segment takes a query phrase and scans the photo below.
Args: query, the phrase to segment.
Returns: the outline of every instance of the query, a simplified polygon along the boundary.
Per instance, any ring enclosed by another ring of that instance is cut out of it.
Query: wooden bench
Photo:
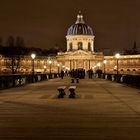
[[[76,93],[75,92],[76,86],[70,86],[69,89],[70,95],[69,93],[69,98],[75,98]]]
[[[57,88],[57,89],[59,93],[58,94],[58,98],[64,98],[64,95],[66,95],[65,91],[66,87],[67,86],[61,86]]]

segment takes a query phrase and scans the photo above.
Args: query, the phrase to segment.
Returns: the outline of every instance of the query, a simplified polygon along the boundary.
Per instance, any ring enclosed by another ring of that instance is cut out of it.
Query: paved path
[[[54,79],[47,81],[32,84],[22,87],[5,90],[0,90],[0,140],[140,140],[140,90],[116,83],[99,79],[86,79],[80,80],[79,84],[75,83],[71,85],[71,80],[68,78],[64,78],[63,80],[59,79]],[[69,99],[67,94],[64,99],[57,99],[57,87],[63,85],[69,86],[72,85],[77,85],[76,93],[77,93],[76,99]]]

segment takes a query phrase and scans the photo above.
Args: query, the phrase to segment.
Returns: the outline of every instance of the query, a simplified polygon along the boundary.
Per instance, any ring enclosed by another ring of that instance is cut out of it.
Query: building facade
[[[58,54],[56,57],[38,56],[34,59],[34,71],[37,73],[50,73],[48,72],[57,73],[61,71],[61,70],[84,69],[86,71],[92,68],[95,73],[97,71],[96,70],[100,69],[104,72],[109,73],[116,73],[117,69],[121,74],[140,74],[140,54],[134,55],[120,55],[119,59],[114,56],[104,56],[102,52],[95,52],[94,44],[95,38],[95,37],[94,33],[91,27],[86,24],[81,13],[77,14],[77,18],[76,22],[72,25],[70,27],[67,32],[66,39],[67,44],[66,48],[67,52],[58,52]],[[32,71],[33,61],[31,57],[32,56],[23,56],[20,62],[20,66],[18,70],[18,73],[31,73]],[[10,71],[7,66],[7,62],[9,61],[9,58],[3,57],[5,56],[0,55],[0,73],[9,73]]]
[[[86,24],[83,19],[83,15],[79,14],[78,13],[76,22],[68,29],[66,38],[67,44],[67,51],[58,53],[57,60],[57,62],[65,66],[69,70],[82,68],[86,70],[93,69],[95,73],[97,69],[101,69],[103,72],[112,73],[116,73],[117,67],[118,65],[118,71],[121,73],[127,74],[134,73],[140,73],[140,55],[120,55],[119,59],[117,60],[115,56],[104,56],[102,52],[95,52],[94,46],[94,42],[95,36],[91,27]],[[117,62],[118,60],[118,64],[117,66]]]
[[[78,13],[76,22],[68,29],[66,38],[67,44],[67,51],[58,53],[57,60],[59,64],[60,62],[63,66],[64,64],[66,68],[70,70],[75,69],[85,69],[86,71],[90,69],[94,66],[95,66],[98,61],[98,63],[101,62],[103,59],[103,54],[102,52],[98,53],[94,51],[94,39],[95,37],[92,28],[85,23],[83,19],[83,15],[79,14]]]

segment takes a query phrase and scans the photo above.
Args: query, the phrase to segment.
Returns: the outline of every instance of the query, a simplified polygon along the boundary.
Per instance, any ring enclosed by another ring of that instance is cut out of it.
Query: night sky
[[[0,36],[5,40],[9,35],[18,36],[22,36],[25,40],[27,46],[30,47],[49,48],[54,47],[57,45],[65,48],[66,46],[65,36],[66,36],[67,30],[76,20],[79,9],[81,11],[84,17],[85,22],[92,28],[95,35],[95,45],[96,49],[107,48],[117,51],[123,48],[129,48],[133,47],[134,41],[136,41],[138,47],[140,47],[140,1],[138,0],[77,0],[43,0],[1,0],[0,7]]]

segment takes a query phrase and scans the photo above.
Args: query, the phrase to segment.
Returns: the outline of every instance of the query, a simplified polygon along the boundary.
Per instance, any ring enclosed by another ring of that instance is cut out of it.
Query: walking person
[[[61,79],[63,79],[64,75],[64,71],[62,69],[61,71]]]

